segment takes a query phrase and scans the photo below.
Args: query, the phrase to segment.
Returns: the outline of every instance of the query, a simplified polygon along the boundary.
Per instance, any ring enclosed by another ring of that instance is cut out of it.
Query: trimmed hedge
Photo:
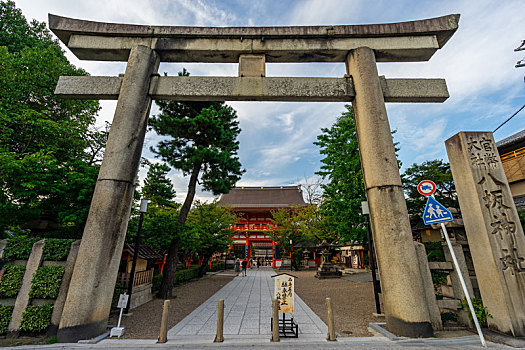
[[[9,305],[0,305],[0,334],[4,334],[7,333],[9,323],[10,323],[11,318],[14,307],[15,306]]]
[[[25,267],[20,265],[6,265],[2,278],[0,282],[0,298],[15,298],[17,295],[22,285],[24,275],[25,271]]]
[[[35,333],[41,333],[45,331],[48,327],[50,325],[53,308],[53,305],[47,305],[27,306],[22,316],[22,319],[20,327],[20,331]]]
[[[70,250],[71,244],[76,240],[72,239],[62,239],[50,238],[45,240],[45,242],[43,250],[44,260],[53,261],[65,261],[67,258]]]
[[[199,273],[199,267],[191,267],[190,269],[186,269],[177,271],[176,273],[175,280],[175,284],[177,284],[185,282],[198,277]]]
[[[30,298],[52,299],[56,299],[58,296],[64,272],[64,267],[58,266],[40,266],[37,270],[33,276],[33,278],[29,295]]]
[[[5,262],[12,261],[19,259],[22,260],[27,260],[31,253],[34,243],[38,242],[42,238],[32,238],[18,237],[9,239],[7,245],[4,250],[2,258]]]

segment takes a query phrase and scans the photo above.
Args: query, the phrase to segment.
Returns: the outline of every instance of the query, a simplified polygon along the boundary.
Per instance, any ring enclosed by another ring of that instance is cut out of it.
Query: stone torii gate
[[[449,97],[444,79],[387,79],[378,76],[376,62],[405,62],[426,61],[449,40],[458,27],[459,14],[424,20],[389,24],[288,27],[191,27],[131,25],[94,22],[61,17],[49,14],[49,27],[75,55],[81,60],[128,61],[123,77],[60,77],[55,93],[66,99],[118,99],[113,121],[58,332],[58,342],[68,342],[93,337],[105,330],[131,206],[135,178],[137,173],[152,99],[252,101],[351,101],[354,107],[361,160],[380,270],[387,328],[396,334],[410,337],[431,336],[432,330],[422,279],[420,274],[390,128],[384,102],[442,102]],[[265,77],[265,62],[346,62],[347,74],[341,78],[315,78]],[[239,63],[239,77],[160,77],[157,72],[159,61],[174,62],[214,62]]]

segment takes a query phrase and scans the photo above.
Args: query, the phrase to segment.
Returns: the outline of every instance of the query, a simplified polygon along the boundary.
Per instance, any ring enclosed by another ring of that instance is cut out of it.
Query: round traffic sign
[[[436,190],[436,185],[433,181],[429,180],[424,180],[420,182],[417,187],[418,191],[421,195],[428,196],[433,194]]]

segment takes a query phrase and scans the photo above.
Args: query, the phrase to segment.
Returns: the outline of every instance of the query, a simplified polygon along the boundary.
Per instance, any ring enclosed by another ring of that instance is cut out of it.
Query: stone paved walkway
[[[180,322],[168,332],[168,340],[174,340],[178,338],[189,336],[193,338],[213,338],[216,332],[217,314],[218,299],[223,299],[225,305],[224,334],[225,338],[229,337],[248,338],[258,338],[269,339],[271,332],[270,324],[272,299],[274,286],[272,277],[275,273],[271,268],[262,268],[258,269],[248,269],[246,278],[240,275],[235,278]],[[299,325],[299,338],[313,340],[325,340],[327,333],[327,327],[324,322],[295,294],[295,308],[294,318]]]

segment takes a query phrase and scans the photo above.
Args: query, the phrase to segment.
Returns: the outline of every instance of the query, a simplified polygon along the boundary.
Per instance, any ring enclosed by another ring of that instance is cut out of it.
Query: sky
[[[47,22],[48,13],[75,18],[105,22],[157,25],[212,26],[280,26],[303,25],[344,25],[398,22],[423,19],[457,13],[461,14],[458,30],[445,46],[427,62],[407,63],[378,63],[379,74],[391,78],[446,78],[450,98],[443,103],[388,103],[387,110],[391,128],[396,130],[395,139],[400,145],[399,157],[403,164],[402,171],[413,164],[435,159],[447,159],[444,141],[460,131],[492,131],[525,103],[525,68],[515,68],[515,63],[525,57],[525,51],[513,52],[525,38],[525,1],[453,0],[428,1],[416,0],[399,1],[341,0],[234,0],[218,1],[190,0],[15,0],[17,7],[21,8],[26,18]],[[345,109],[343,103],[228,102],[237,112],[241,128],[239,158],[246,172],[236,186],[286,186],[312,180],[321,165],[320,149],[313,144],[323,128],[329,128]],[[342,63],[266,64],[266,76],[344,77],[346,66]],[[237,64],[194,64],[162,63],[158,72],[176,75],[184,66],[194,76],[237,76]],[[96,76],[115,76],[125,71],[125,62],[109,62],[80,61],[64,47],[67,56],[73,64]],[[525,109],[493,135],[497,141],[525,129]],[[177,200],[182,202],[186,195],[188,178],[173,170],[169,175],[177,192]],[[101,101],[102,110],[97,118],[97,126],[112,120],[116,101]],[[155,162],[159,162],[149,148],[156,145],[160,138],[151,131],[146,136],[143,156]],[[198,190],[197,199],[211,200],[213,195]],[[142,169],[139,174],[142,181],[148,169]],[[152,115],[158,114],[158,108],[153,104]]]

